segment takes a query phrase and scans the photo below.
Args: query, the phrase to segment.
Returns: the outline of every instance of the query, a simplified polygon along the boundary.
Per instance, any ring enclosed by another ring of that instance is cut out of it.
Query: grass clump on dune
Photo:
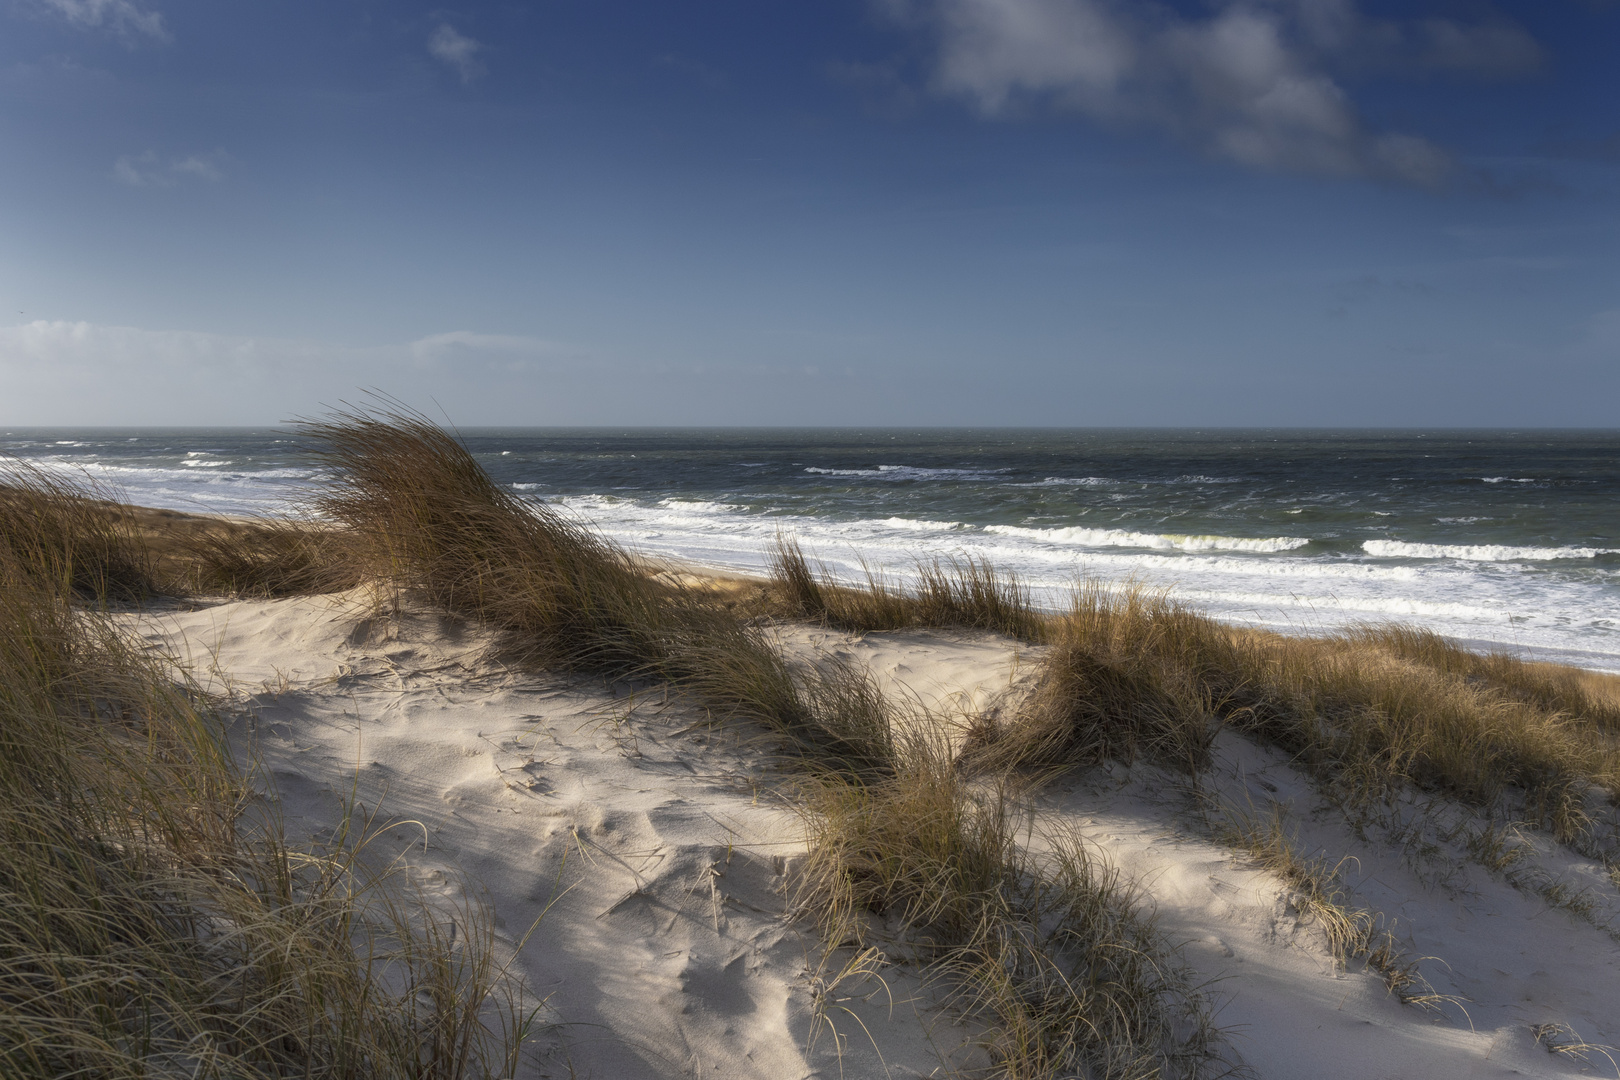
[[[640,566],[585,527],[543,505],[526,502],[495,483],[454,436],[419,415],[397,411],[377,414],[350,412],[301,426],[334,477],[315,503],[320,511],[346,528],[360,566],[370,578],[395,584],[444,609],[488,622],[510,632],[514,644],[535,661],[619,674],[663,671],[677,652],[680,635],[697,621],[678,588],[653,580]]]
[[[112,572],[126,564],[63,528],[75,524],[90,495],[61,484],[27,491],[37,513],[7,517],[0,552],[0,1074],[10,1077],[211,1078],[458,1078],[511,1074],[522,1021],[516,1007],[501,1011],[488,922],[479,912],[448,913],[432,909],[392,874],[370,869],[360,855],[364,840],[341,833],[321,851],[289,849],[227,749],[222,718],[200,692],[98,612],[69,602],[115,595]]]
[[[116,512],[116,503],[108,493],[85,482],[77,484],[24,462],[10,461],[0,468],[0,558],[6,558],[10,573],[26,575],[77,598],[98,603],[142,600],[158,591],[151,553],[143,537],[127,516]]]
[[[0,471],[0,540],[12,560],[35,576],[61,585],[79,599],[101,603],[139,603],[156,597],[207,594],[272,597],[341,591],[358,583],[358,575],[347,557],[351,546],[338,532],[317,523],[282,519],[234,520],[128,506],[113,492],[84,479],[71,481],[24,462],[8,462]]]
[[[1410,785],[1484,808],[1515,799],[1532,820],[1546,822],[1563,839],[1575,838],[1587,826],[1587,789],[1593,784],[1620,800],[1620,735],[1614,727],[1613,703],[1596,677],[1499,656],[1475,656],[1424,632],[1379,626],[1324,637],[1296,637],[1226,626],[1160,594],[1132,586],[1114,589],[1089,583],[1078,590],[1073,608],[1049,631],[1054,645],[1026,710],[984,738],[989,761],[1047,764],[1131,755],[1140,747],[1174,763],[1197,765],[1208,742],[1208,720],[1219,720],[1283,748],[1353,801],[1377,800]]]
[[[1116,592],[1091,581],[1077,586],[1067,615],[1050,620],[1045,636],[1049,644],[1035,686],[1012,721],[979,731],[969,750],[970,760],[982,766],[1089,764],[1111,759],[1128,762],[1144,757],[1191,773],[1206,764],[1212,733],[1210,688],[1199,679],[1200,635],[1207,631],[1207,620],[1164,601],[1162,595],[1135,588]]]
[[[952,979],[956,1003],[982,1025],[997,1077],[1021,1078],[1081,1075],[1102,1078],[1196,1077],[1220,1070],[1219,1040],[1206,1003],[1113,872],[1075,836],[1044,836],[1037,851],[1018,841],[1024,818],[999,785],[971,786],[937,748],[910,739],[901,747],[894,774],[872,783],[825,775],[811,788],[808,809],[813,841],[798,897],[800,908],[816,916],[828,941],[916,958]]]
[[[1027,589],[1014,575],[996,570],[988,561],[971,556],[919,559],[916,564],[917,583],[909,592],[898,589],[868,567],[865,586],[838,585],[824,566],[813,567],[795,538],[781,534],[770,553],[771,580],[787,612],[857,634],[919,627],[976,629],[997,632],[1028,641],[1043,641],[1049,621],[1033,609]]]
[[[885,759],[868,725],[844,707],[844,681],[796,674],[759,631],[706,594],[645,566],[586,527],[541,504],[528,502],[495,484],[456,437],[417,414],[397,410],[345,413],[301,426],[334,476],[316,507],[343,528],[361,572],[452,612],[486,622],[504,632],[508,650],[517,660],[609,675],[671,682],[719,717],[745,716],[767,723],[788,736],[805,755],[858,770],[882,769]]]
[[[352,544],[339,532],[312,522],[266,518],[249,524],[232,522],[198,530],[184,542],[184,586],[187,592],[218,593],[247,597],[270,598],[338,592],[357,586],[362,577],[351,557]]]

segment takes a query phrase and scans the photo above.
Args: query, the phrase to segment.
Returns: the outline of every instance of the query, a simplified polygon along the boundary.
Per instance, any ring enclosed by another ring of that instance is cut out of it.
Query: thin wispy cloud
[[[470,331],[451,331],[421,338],[409,343],[407,349],[418,366],[452,365],[473,362],[505,367],[515,371],[535,362],[565,360],[577,355],[577,351],[559,343],[529,336],[493,334]]]
[[[499,385],[506,396],[532,394],[534,380],[597,374],[614,361],[585,348],[528,336],[451,330],[410,341],[363,344],[100,324],[86,321],[38,319],[13,325],[0,324],[0,421],[14,423],[27,416],[73,416],[78,423],[105,423],[130,414],[128,403],[144,399],[148,417],[237,416],[248,422],[298,413],[315,401],[336,400],[363,386],[384,386],[424,398],[466,383],[474,400],[480,385]]]
[[[144,40],[162,43],[170,41],[171,37],[160,12],[141,8],[132,0],[36,0],[34,7],[82,28],[108,31],[130,42]]]
[[[469,82],[486,72],[477,55],[484,47],[480,42],[457,31],[448,24],[440,24],[430,36],[427,45],[429,54],[457,72],[464,83]]]
[[[1501,20],[1469,25],[1442,19],[1400,21],[1365,18],[1350,0],[1234,0],[1195,18],[1158,6],[1102,0],[877,0],[887,16],[931,40],[932,90],[965,101],[986,117],[1001,117],[1039,106],[1075,113],[1103,123],[1158,128],[1211,154],[1255,168],[1330,175],[1379,177],[1430,187],[1442,182],[1453,164],[1445,150],[1416,134],[1369,131],[1340,81],[1344,71],[1441,70],[1490,77],[1521,76],[1543,63],[1542,49],[1522,28]]]
[[[225,166],[228,156],[221,151],[167,158],[162,158],[153,150],[136,155],[124,155],[117,159],[112,170],[112,177],[120,183],[134,187],[169,188],[187,180],[215,183],[225,179]]]

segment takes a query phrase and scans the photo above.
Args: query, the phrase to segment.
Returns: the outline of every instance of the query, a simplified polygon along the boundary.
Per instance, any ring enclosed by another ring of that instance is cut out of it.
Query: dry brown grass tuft
[[[1027,588],[1013,575],[996,570],[988,561],[971,556],[919,559],[916,565],[918,584],[908,594],[872,568],[865,568],[865,586],[838,585],[824,566],[812,567],[796,539],[780,534],[770,554],[772,581],[788,614],[858,633],[922,627],[988,630],[1030,641],[1043,640],[1049,621],[1033,609]]]
[[[0,468],[0,556],[8,560],[8,571],[62,590],[82,600],[98,603],[141,600],[157,591],[151,554],[138,530],[126,516],[113,512],[110,493],[86,481],[79,484],[50,474],[26,462],[12,461]]]
[[[1036,853],[1018,843],[1023,817],[1000,786],[971,787],[934,746],[905,744],[891,775],[869,783],[838,775],[824,775],[810,789],[808,809],[813,844],[798,893],[799,908],[817,918],[828,941],[920,960],[951,981],[958,1005],[982,1024],[998,1076],[1196,1077],[1218,1068],[1218,1041],[1206,1002],[1171,959],[1172,954],[1112,871],[1074,835],[1048,835]]]
[[[234,522],[196,530],[182,543],[183,566],[178,568],[177,578],[187,592],[228,594],[247,597],[270,598],[338,592],[359,585],[362,576],[352,557],[352,546],[341,532],[315,523],[281,519],[263,519],[250,524]]]
[[[1484,808],[1509,798],[1530,821],[1547,823],[1562,840],[1580,836],[1589,823],[1588,788],[1594,784],[1620,799],[1620,735],[1613,731],[1609,700],[1581,673],[1497,657],[1477,657],[1429,635],[1399,628],[1363,629],[1336,637],[1293,637],[1227,626],[1136,585],[1114,589],[1088,582],[1078,589],[1072,610],[1049,631],[1053,644],[1042,678],[1022,715],[983,736],[972,751],[991,763],[1056,763],[1148,754],[1190,769],[1202,762],[1213,718],[1247,731],[1288,750],[1351,803],[1370,803],[1411,785]]]
[[[427,905],[391,867],[373,867],[362,856],[364,833],[345,829],[318,851],[291,850],[226,748],[222,719],[200,692],[97,612],[77,610],[68,597],[117,595],[114,582],[135,590],[113,545],[86,544],[78,521],[46,519],[29,544],[0,546],[0,1074],[8,1077],[205,1078],[458,1078],[510,1074],[527,1020],[517,997],[502,1000],[486,913],[446,912]],[[28,492],[73,514],[92,500],[82,491],[58,485]],[[59,537],[69,550],[53,553],[41,537]]]
[[[969,749],[969,760],[978,766],[1057,765],[1146,758],[1192,773],[1206,762],[1213,731],[1209,689],[1199,677],[1209,621],[1167,600],[1164,594],[1131,587],[1116,591],[1088,581],[1076,587],[1067,616],[1054,620],[1046,633],[1050,645],[1035,688],[1016,717],[1003,727],[982,730]]]
[[[1620,678],[1555,664],[1526,661],[1499,651],[1482,654],[1468,651],[1429,630],[1395,624],[1360,627],[1345,636],[1348,641],[1361,643],[1443,673],[1459,676],[1477,688],[1496,691],[1506,698],[1534,707],[1548,714],[1560,714],[1574,722],[1590,725],[1609,734],[1620,735]]]

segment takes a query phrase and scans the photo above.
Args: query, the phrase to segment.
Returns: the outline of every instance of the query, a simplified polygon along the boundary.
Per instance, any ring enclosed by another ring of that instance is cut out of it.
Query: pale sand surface
[[[855,977],[827,989],[846,953],[823,965],[823,947],[809,928],[787,921],[789,879],[805,835],[764,732],[740,724],[711,730],[689,706],[592,680],[511,672],[490,656],[484,632],[421,611],[375,620],[361,595],[227,604],[135,618],[144,636],[246,706],[236,735],[256,745],[293,840],[329,831],[349,798],[387,819],[421,823],[391,832],[377,851],[403,852],[425,884],[453,903],[470,880],[493,907],[507,949],[541,919],[515,963],[546,1006],[547,1032],[536,1075],[614,1078],[689,1076],[784,1078],[942,1075],[983,1064],[967,1030],[933,990],[901,966],[886,970],[884,987]],[[1146,766],[1096,768],[1054,784],[1038,795],[1040,825],[1077,828],[1128,877],[1222,1005],[1218,1019],[1257,1076],[1374,1078],[1618,1075],[1604,1056],[1552,1055],[1534,1040],[1533,1025],[1564,1023],[1591,1043],[1620,1044],[1620,945],[1608,934],[1460,858],[1460,844],[1437,841],[1416,856],[1358,836],[1339,813],[1322,811],[1307,779],[1273,752],[1226,733],[1204,790],[1237,805],[1285,804],[1306,848],[1342,858],[1357,901],[1396,918],[1395,931],[1439,992],[1457,1000],[1432,1011],[1398,1003],[1374,974],[1336,970],[1318,927],[1300,918],[1282,881],[1207,839],[1182,780]],[[825,654],[869,664],[888,693],[958,716],[1011,705],[1040,654],[997,635],[922,631],[851,638],[819,628],[782,626],[776,636],[789,655],[808,663]],[[1598,867],[1531,837],[1539,850],[1518,866],[1587,886],[1609,915],[1617,893]]]

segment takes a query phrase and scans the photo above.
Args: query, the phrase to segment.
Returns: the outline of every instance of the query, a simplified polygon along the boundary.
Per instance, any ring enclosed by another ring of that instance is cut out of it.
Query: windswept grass
[[[141,600],[158,591],[151,552],[128,517],[111,511],[115,504],[109,493],[86,481],[75,483],[22,461],[8,461],[0,469],[0,557],[7,560],[8,570],[85,600],[100,603]]]
[[[197,530],[183,542],[183,587],[190,592],[227,594],[246,597],[269,598],[337,592],[359,585],[362,575],[352,559],[352,544],[341,532],[311,522],[267,518],[248,524],[235,522]]]
[[[506,647],[518,661],[672,683],[719,718],[746,716],[777,728],[809,759],[859,771],[885,768],[886,752],[858,710],[845,709],[841,680],[796,675],[759,628],[743,621],[704,591],[688,588],[634,559],[586,527],[543,504],[528,503],[495,484],[454,436],[417,414],[396,410],[375,413],[349,412],[301,427],[335,477],[317,501],[318,509],[343,527],[360,571],[454,613],[477,619],[504,631]]]
[[[800,909],[818,919],[827,941],[913,956],[952,980],[958,1005],[986,1027],[985,1043],[995,1062],[995,1075],[1010,1078],[1069,1076],[1122,1078],[1202,1076],[1218,1068],[1218,1042],[1207,1004],[1117,877],[1077,836],[1049,835],[1037,854],[1017,841],[1023,817],[1000,786],[971,787],[936,748],[912,742],[903,749],[892,776],[868,783],[828,774],[811,787],[808,808],[813,843],[797,899]]]
[[[719,717],[745,716],[776,727],[800,751],[813,847],[799,901],[836,943],[863,932],[865,913],[892,915],[921,959],[959,986],[965,1008],[992,1021],[991,1048],[1002,1076],[1195,1076],[1214,1058],[1207,1013],[1167,960],[1169,954],[1116,881],[1077,841],[1062,838],[1039,858],[1016,843],[1017,818],[1008,799],[971,789],[944,752],[921,735],[928,724],[897,724],[893,708],[862,668],[837,664],[793,670],[760,631],[708,597],[657,575],[582,526],[498,488],[453,436],[418,415],[395,411],[347,413],[305,426],[335,478],[318,505],[348,530],[370,575],[505,631],[513,654],[530,661],[623,677],[667,680]],[[905,599],[907,625],[947,623],[1032,633],[1035,622],[1017,584],[976,563],[925,569],[921,594]],[[820,583],[785,541],[786,573],[799,573],[800,600],[845,595]],[[873,604],[893,603],[895,594],[875,583],[865,596]]]
[[[1116,591],[1091,581],[1076,586],[1067,615],[1051,621],[1046,636],[1050,644],[1035,687],[1016,716],[1005,725],[980,730],[968,749],[969,762],[981,767],[1042,766],[1094,763],[1109,759],[1129,762],[1143,757],[1190,773],[1205,765],[1213,733],[1211,687],[1199,678],[1201,654],[1208,650],[1201,638],[1214,623],[1167,602],[1163,594],[1135,588]]]
[[[222,719],[203,695],[97,612],[73,606],[146,586],[113,543],[80,516],[91,496],[57,483],[25,489],[29,515],[8,517],[0,559],[0,1074],[8,1077],[199,1078],[461,1078],[511,1074],[525,1021],[516,998],[502,1002],[486,914],[433,909],[393,871],[363,859],[364,833],[345,829],[318,851],[291,850],[225,747]]]
[[[1610,735],[1620,735],[1620,679],[1566,666],[1526,661],[1499,651],[1483,654],[1468,651],[1429,630],[1396,624],[1382,624],[1358,628],[1346,636],[1349,641],[1362,643],[1445,674],[1459,676],[1475,687],[1495,691],[1507,698],[1536,708],[1545,713],[1562,715],[1575,723],[1589,725]]]
[[[1197,765],[1208,742],[1207,720],[1217,719],[1284,748],[1352,803],[1382,799],[1409,785],[1482,808],[1515,799],[1532,821],[1548,823],[1562,840],[1579,836],[1588,824],[1588,788],[1593,784],[1620,800],[1620,743],[1607,702],[1581,675],[1498,657],[1476,657],[1422,632],[1379,627],[1326,637],[1292,637],[1225,626],[1160,594],[1134,586],[1113,588],[1087,583],[1078,590],[1072,610],[1050,631],[1054,644],[1040,683],[1022,715],[985,736],[976,752],[997,763],[1088,761],[1147,750],[1172,763]]]
[[[823,565],[812,566],[795,537],[779,535],[769,557],[773,583],[788,613],[856,633],[924,627],[976,629],[998,632],[1027,641],[1043,641],[1049,621],[1033,609],[1027,588],[1014,575],[996,570],[988,561],[970,555],[917,560],[917,583],[911,591],[904,591],[876,571],[867,567],[865,587],[837,584]]]

